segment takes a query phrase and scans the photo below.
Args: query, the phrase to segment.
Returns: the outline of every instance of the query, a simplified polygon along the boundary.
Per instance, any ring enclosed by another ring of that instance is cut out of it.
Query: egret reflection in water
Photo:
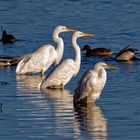
[[[17,84],[17,88],[20,90],[28,91],[30,90],[34,91],[32,90],[37,91],[38,91],[38,85],[45,77],[44,76],[36,75],[16,75]]]
[[[74,128],[75,138],[80,139],[81,136],[84,135],[87,137],[87,135],[90,139],[97,140],[107,140],[107,123],[105,118],[101,111],[100,107],[99,107],[94,104],[94,105],[90,102],[88,102],[86,106],[76,106],[74,105],[75,112],[74,117],[75,115],[74,124]]]
[[[48,109],[50,113],[49,112],[49,117],[52,118],[54,118],[50,127],[52,127],[53,131],[53,135],[57,134],[58,135],[63,135],[65,137],[71,137],[71,133],[70,130],[73,129],[73,96],[71,95],[71,91],[64,89],[43,89],[41,92],[42,94],[46,99],[48,103],[49,108]]]
[[[22,117],[18,119],[18,124],[19,126],[23,126],[23,125],[28,127],[28,131],[23,129],[25,134],[26,133],[31,130],[33,131],[37,131],[40,133],[36,133],[36,137],[41,135],[46,136],[50,135],[55,136],[71,137],[78,139],[79,136],[80,138],[83,133],[84,130],[84,135],[86,134],[88,136],[95,139],[95,138],[105,140],[107,135],[106,121],[99,107],[93,106],[93,104],[89,104],[88,103],[86,107],[79,107],[73,106],[73,93],[70,91],[66,89],[44,89],[37,93],[38,94],[33,94],[34,92],[33,91],[37,90],[38,83],[42,80],[42,77],[38,75],[31,76],[27,76],[23,75],[25,76],[18,76],[17,79],[17,86],[19,90],[20,88],[20,94],[18,94],[18,99],[20,99],[20,108],[18,108],[19,113]],[[25,121],[29,119],[35,121],[31,122],[26,123]],[[48,127],[45,126],[50,126],[48,130]],[[33,109],[28,109],[29,107]],[[30,126],[34,126],[33,128]],[[22,90],[22,95],[21,93]],[[70,131],[73,130],[72,132]]]
[[[73,97],[71,93],[72,92],[66,89],[44,89],[40,91],[43,92],[41,93],[49,99],[47,100],[49,100],[53,103],[54,107],[56,104],[56,108],[58,107],[57,105],[63,104],[65,104],[60,107],[65,108],[73,108]]]
[[[24,86],[21,84],[23,86],[22,88],[19,86],[20,91],[17,97],[19,101],[20,99],[20,107],[16,107],[19,113],[18,124],[22,128],[22,132],[24,132],[24,134],[28,133],[29,131],[34,132],[36,132],[33,137],[37,137],[44,136],[42,137],[50,136],[54,136],[72,137],[71,131],[73,128],[73,99],[71,94],[69,90],[64,90],[66,89],[60,90],[49,90],[49,89],[41,91],[35,92],[36,87],[31,90],[31,88],[26,89],[26,85]],[[32,81],[29,85],[33,87],[37,84],[34,85]],[[27,127],[29,128],[25,130],[22,126],[27,126],[24,128],[28,128]]]

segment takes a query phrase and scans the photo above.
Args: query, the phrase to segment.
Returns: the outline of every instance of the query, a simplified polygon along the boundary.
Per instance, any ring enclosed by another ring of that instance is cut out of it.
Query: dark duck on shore
[[[135,49],[133,49],[131,45],[129,45],[124,48],[116,55],[115,60],[120,61],[131,61],[140,60],[140,59],[135,57],[135,55],[138,51]]]
[[[0,41],[2,41],[4,45],[5,44],[9,43],[13,43],[17,40],[16,39],[12,34],[7,34],[6,30],[3,30],[1,26],[2,36]]]
[[[112,54],[112,53],[111,49],[103,48],[96,48],[90,49],[92,48],[88,45],[85,45],[82,49],[81,51],[85,50],[86,52],[86,56],[89,56],[87,57],[92,56],[111,56]]]

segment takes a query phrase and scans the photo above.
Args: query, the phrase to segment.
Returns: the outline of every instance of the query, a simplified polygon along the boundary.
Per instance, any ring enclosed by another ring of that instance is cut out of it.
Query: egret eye
[[[67,30],[64,28],[62,28],[62,30]]]

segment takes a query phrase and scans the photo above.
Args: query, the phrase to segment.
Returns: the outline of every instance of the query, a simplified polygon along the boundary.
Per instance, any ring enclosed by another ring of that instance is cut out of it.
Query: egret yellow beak
[[[83,36],[95,36],[95,34],[93,34],[83,33]]]
[[[114,70],[118,69],[118,67],[107,65],[103,65],[104,68],[109,69],[113,69]]]
[[[66,31],[74,32],[78,30],[76,30],[71,28],[66,28]]]

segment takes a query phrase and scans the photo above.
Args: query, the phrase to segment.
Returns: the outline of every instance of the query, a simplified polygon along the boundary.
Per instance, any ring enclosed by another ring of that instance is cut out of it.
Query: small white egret
[[[44,74],[44,73],[54,62],[56,66],[60,61],[61,61],[63,53],[64,47],[64,43],[62,38],[60,36],[59,38],[59,33],[64,32],[72,32],[76,31],[76,30],[68,28],[64,26],[57,26],[54,30],[53,35],[53,39],[57,44],[58,45],[56,49],[51,45],[50,44],[44,45],[33,52],[33,53],[26,55],[25,56],[18,64],[17,68],[16,69],[16,74],[37,73],[39,73]]]
[[[137,50],[132,48],[131,45],[126,46],[124,49],[123,49],[116,55],[115,60],[120,61],[128,61],[139,60],[139,59],[135,57],[135,55],[137,52]]]
[[[99,62],[95,64],[93,68],[91,68],[85,72],[83,76],[81,78],[74,92],[75,92],[74,97],[74,102],[84,103],[87,102],[93,102],[93,101],[95,102],[99,97],[105,85],[107,78],[107,74],[105,70],[105,68],[117,69],[116,67],[107,65],[107,64],[103,62]]]
[[[75,51],[75,57],[74,61],[73,59],[66,59],[63,61],[57,66],[56,67],[42,82],[39,86],[39,88],[62,88],[70,81],[73,76],[76,76],[79,71],[81,62],[81,54],[80,49],[77,43],[77,38],[85,36],[95,36],[92,34],[86,34],[79,31],[75,31],[77,32],[73,33],[72,40],[72,45]]]

